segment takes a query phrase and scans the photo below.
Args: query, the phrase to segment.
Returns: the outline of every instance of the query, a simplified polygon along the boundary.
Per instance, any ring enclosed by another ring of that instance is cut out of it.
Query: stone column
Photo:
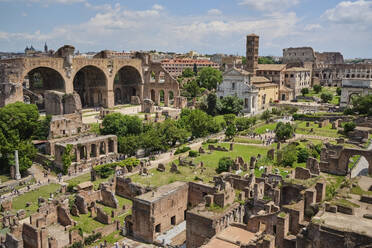
[[[100,142],[96,143],[96,157],[100,157],[100,143],[98,143]]]
[[[105,147],[105,154],[107,155],[109,152],[109,148],[108,141],[106,140],[104,141]]]
[[[108,90],[106,94],[107,103],[105,107],[109,108],[113,108],[114,106],[114,94],[113,90]]]
[[[252,113],[252,96],[249,96],[248,101],[248,109],[249,113]]]
[[[80,148],[79,150],[77,146],[74,147],[76,154],[76,162],[80,162]]]
[[[91,144],[87,144],[85,145],[86,149],[86,154],[87,152],[86,157],[88,161],[90,159],[91,149]]]
[[[17,180],[21,179],[21,175],[19,169],[19,161],[18,154],[18,150],[15,150],[15,179]]]
[[[164,106],[168,107],[169,105],[169,95],[168,91],[164,91]]]

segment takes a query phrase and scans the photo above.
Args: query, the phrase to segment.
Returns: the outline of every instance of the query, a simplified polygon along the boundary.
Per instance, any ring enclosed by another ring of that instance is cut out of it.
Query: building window
[[[232,83],[232,90],[235,90],[235,83]]]
[[[171,219],[171,225],[176,225],[176,216],[172,216]]]
[[[161,224],[159,224],[155,226],[155,231],[156,233],[160,233],[161,231]]]

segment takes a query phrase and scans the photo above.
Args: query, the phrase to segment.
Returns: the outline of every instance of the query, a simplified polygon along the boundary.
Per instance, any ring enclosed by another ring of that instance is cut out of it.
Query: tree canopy
[[[28,104],[17,102],[18,103],[9,104],[0,109],[0,164],[3,165],[0,170],[9,171],[10,166],[14,164],[14,151],[19,150],[19,156],[20,172],[23,174],[32,164],[32,160],[36,153],[36,150],[31,142],[32,138],[39,135],[45,137],[49,131],[49,127],[46,131],[41,126],[43,121],[39,121],[39,114],[36,105]],[[48,118],[49,122],[50,118]]]
[[[199,71],[198,76],[199,85],[209,90],[216,89],[218,84],[220,84],[222,81],[222,72],[217,69],[211,68],[213,67],[205,67]]]
[[[220,100],[219,101],[217,107],[217,108],[221,115],[222,114],[233,114],[237,115],[240,114],[243,109],[243,100],[235,96],[227,96]]]
[[[280,141],[284,141],[292,137],[294,133],[294,130],[292,126],[288,123],[278,122],[278,123],[275,129],[276,138]]]

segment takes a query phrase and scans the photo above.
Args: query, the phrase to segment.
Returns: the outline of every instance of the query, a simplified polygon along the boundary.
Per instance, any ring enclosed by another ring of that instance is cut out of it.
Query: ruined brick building
[[[26,57],[0,60],[0,106],[17,101],[24,101],[36,103],[51,114],[69,114],[83,107],[102,107],[111,108],[117,104],[130,103],[133,96],[137,96],[141,100],[148,98],[158,104],[162,94],[166,106],[176,97],[180,95],[178,82],[164,69],[160,63],[151,62],[148,55],[137,53],[130,58],[118,57],[109,51],[102,51],[92,58],[86,58],[74,55],[75,48],[71,46],[62,46],[56,53],[39,57]]]

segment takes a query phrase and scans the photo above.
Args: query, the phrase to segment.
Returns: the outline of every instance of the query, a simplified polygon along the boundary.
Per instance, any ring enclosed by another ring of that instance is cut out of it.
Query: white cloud
[[[238,5],[245,5],[259,11],[276,11],[286,9],[292,6],[296,5],[301,1],[299,0],[241,0]]]
[[[360,23],[371,23],[372,19],[372,1],[359,0],[354,2],[348,1],[342,1],[335,7],[326,11],[323,15],[327,19],[332,22],[347,24]]]
[[[210,15],[220,15],[223,13],[218,9],[210,9],[210,11],[209,9],[207,13]]]
[[[309,24],[305,26],[304,30],[307,31],[311,31],[320,29],[324,28],[319,24]]]
[[[164,7],[158,4],[154,4],[153,7],[153,9],[158,10],[163,10],[164,8]]]

